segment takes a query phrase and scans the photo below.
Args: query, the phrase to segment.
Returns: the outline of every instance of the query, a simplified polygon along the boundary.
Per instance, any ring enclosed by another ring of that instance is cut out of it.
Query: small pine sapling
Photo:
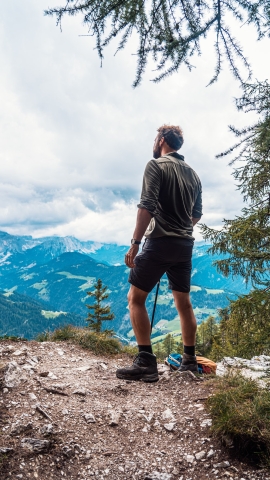
[[[104,321],[114,320],[115,316],[111,311],[109,305],[103,306],[103,301],[109,297],[109,293],[106,293],[108,286],[103,286],[101,278],[100,280],[99,278],[94,286],[95,290],[93,292],[89,291],[87,293],[90,297],[94,297],[95,301],[94,305],[86,305],[88,309],[92,310],[93,312],[89,312],[86,320],[88,323],[88,328],[98,333],[102,332],[101,331],[102,323]],[[105,330],[105,333],[112,333],[112,330]]]

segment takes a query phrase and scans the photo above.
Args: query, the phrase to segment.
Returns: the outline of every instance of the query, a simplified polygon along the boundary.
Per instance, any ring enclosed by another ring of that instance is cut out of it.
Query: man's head
[[[161,151],[164,154],[174,151],[178,151],[181,147],[183,143],[183,130],[178,126],[164,125],[157,129],[158,133],[155,140],[153,150],[153,154],[154,158],[158,158],[162,155]]]

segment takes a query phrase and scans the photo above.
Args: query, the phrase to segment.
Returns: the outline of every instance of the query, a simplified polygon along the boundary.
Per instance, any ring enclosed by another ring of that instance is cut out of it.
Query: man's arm
[[[202,217],[196,218],[192,217],[192,221],[193,227],[198,223],[201,218]]]
[[[136,225],[133,236],[135,240],[141,241],[152,217],[155,216],[161,182],[161,171],[156,161],[152,160],[146,164],[143,180],[142,191],[140,201],[138,205],[139,209],[137,215]],[[132,245],[125,257],[125,262],[128,267],[135,268],[134,259],[137,254],[139,249],[139,245]]]
[[[152,216],[149,212],[149,211],[144,208],[139,208],[137,213],[137,217],[135,229],[133,234],[133,238],[138,241],[142,241],[141,240],[149,224],[152,217]],[[126,265],[130,268],[134,268],[135,264],[134,263],[134,259],[137,254],[139,249],[139,245],[134,244],[133,246],[132,244],[129,250],[125,256],[125,261]]]

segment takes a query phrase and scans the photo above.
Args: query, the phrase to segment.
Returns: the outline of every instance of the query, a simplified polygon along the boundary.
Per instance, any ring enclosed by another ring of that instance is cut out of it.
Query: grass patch
[[[26,343],[27,339],[26,338],[17,336],[7,335],[0,335],[0,341],[7,341],[5,340],[11,341],[18,342],[25,341]]]
[[[215,394],[206,401],[212,418],[212,432],[223,441],[225,445],[232,447],[232,452],[242,459],[240,460],[251,461],[258,465],[265,465],[270,467],[270,391],[267,389],[262,389],[255,380],[245,378],[238,373],[231,373],[218,379]]]
[[[44,332],[40,334],[36,337],[36,340],[41,342],[46,341],[58,342],[61,341],[69,341],[80,346],[89,350],[97,355],[108,355],[117,354],[123,351],[123,348],[121,344],[117,339],[113,338],[108,334],[103,332],[99,333],[94,332],[86,328],[81,328],[70,325],[66,325],[59,328],[52,332]]]

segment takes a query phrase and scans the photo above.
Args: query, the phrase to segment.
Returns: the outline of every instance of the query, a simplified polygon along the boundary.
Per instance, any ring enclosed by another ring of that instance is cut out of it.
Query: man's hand
[[[139,245],[134,244],[134,245],[131,246],[129,250],[125,256],[125,264],[130,268],[134,268],[135,266],[134,262],[134,258],[135,258],[139,250]]]

